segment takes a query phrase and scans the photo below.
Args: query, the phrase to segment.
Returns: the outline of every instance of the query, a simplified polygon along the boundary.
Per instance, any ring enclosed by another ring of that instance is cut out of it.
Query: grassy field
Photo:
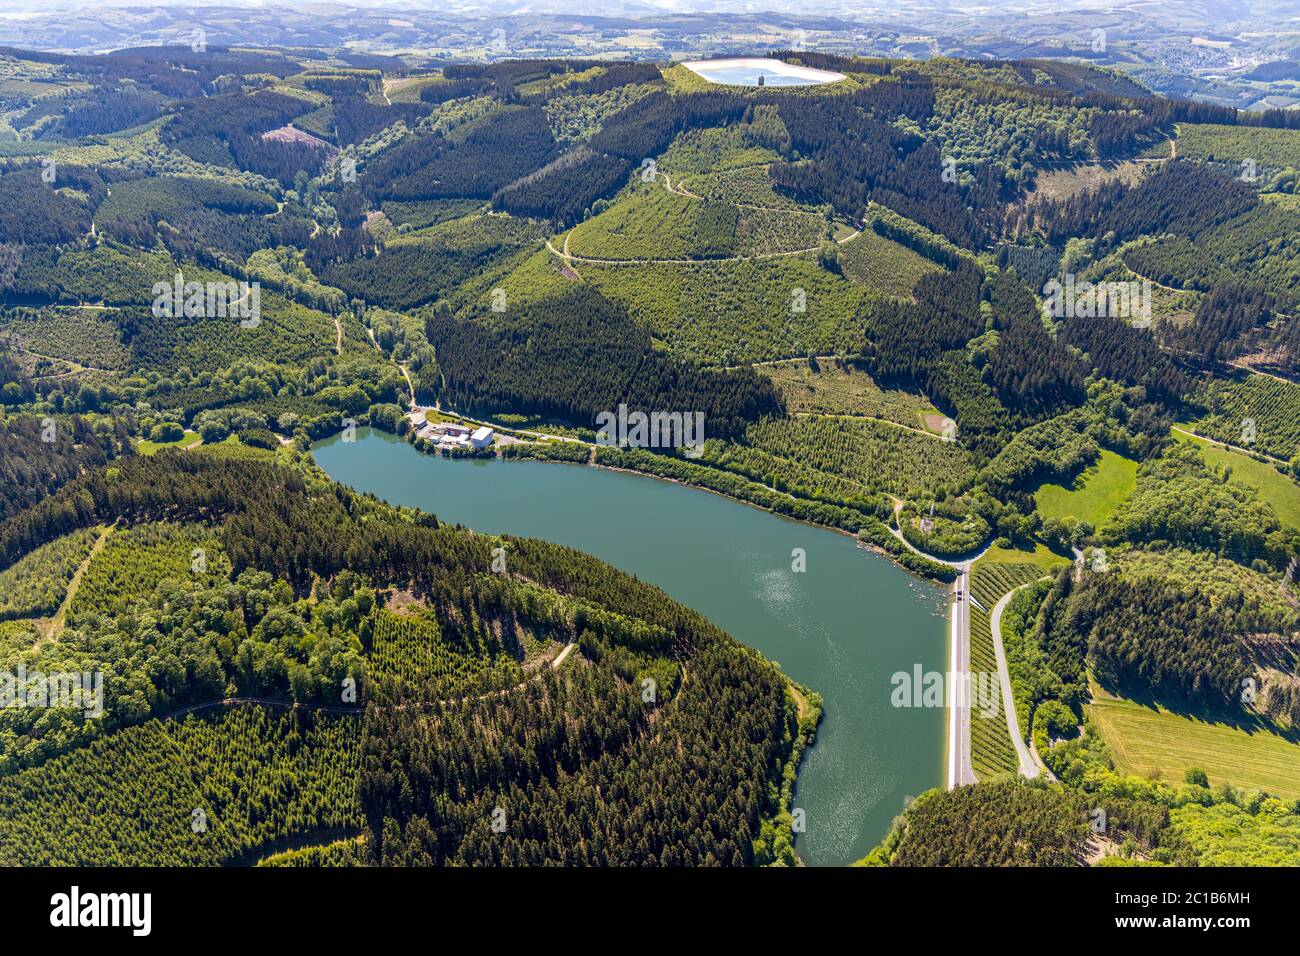
[[[167,448],[176,449],[184,449],[201,443],[201,437],[198,432],[186,431],[184,435],[180,440],[173,442],[157,442],[145,439],[138,442],[136,446],[137,453],[148,456],[154,455],[159,451]]]
[[[1280,520],[1293,527],[1300,528],[1300,485],[1278,472],[1272,464],[1258,461],[1244,454],[1218,446],[1199,438],[1179,432],[1173,432],[1175,439],[1195,443],[1207,461],[1217,466],[1231,468],[1233,479],[1256,489],[1264,500],[1272,505]]]
[[[976,567],[997,564],[1031,564],[1044,574],[1052,573],[1071,563],[1071,559],[1053,552],[1040,543],[1036,543],[1032,551],[1028,549],[991,547],[977,563]]]
[[[1093,685],[1094,702],[1085,707],[1112,752],[1120,770],[1140,776],[1158,771],[1165,780],[1180,782],[1186,769],[1197,767],[1207,771],[1211,785],[1227,782],[1242,788],[1258,788],[1285,799],[1300,799],[1300,744],[1263,729],[1247,730],[1184,716],[1110,696]]]
[[[1035,495],[1038,510],[1044,519],[1073,517],[1087,522],[1096,528],[1132,493],[1136,485],[1137,462],[1103,449],[1098,463],[1077,476],[1071,486],[1049,483],[1040,487]]]

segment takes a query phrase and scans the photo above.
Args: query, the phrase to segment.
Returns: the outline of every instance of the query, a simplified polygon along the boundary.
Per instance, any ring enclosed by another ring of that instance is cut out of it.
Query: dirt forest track
[[[161,720],[177,719],[192,714],[214,709],[237,706],[267,706],[313,712],[348,715],[359,715],[365,712],[365,705],[331,705],[304,703],[275,698],[257,697],[227,697],[193,704],[170,712],[157,718]],[[472,698],[447,698],[436,702],[444,704],[486,699],[495,696],[504,696],[537,679],[548,668],[540,666],[534,673],[513,686],[485,693]],[[577,646],[573,641],[566,644],[549,665],[549,669],[558,669]],[[396,709],[403,709],[409,705],[399,704]]]
[[[611,259],[580,256],[567,252],[567,237],[563,249],[556,249],[551,239],[546,240],[546,248],[565,263],[570,265],[575,262],[593,265],[620,266],[655,265],[707,265],[782,258],[796,257],[818,252],[820,248],[820,244],[794,250],[719,258],[683,259]],[[835,240],[838,245],[844,245],[860,235],[860,230],[856,230],[842,239]]]
[[[571,228],[566,234],[561,250],[557,249],[550,238],[546,240],[547,250],[571,267],[574,262],[596,265],[703,265],[795,257],[818,252],[821,247],[820,243],[795,250],[718,258],[690,259],[615,259],[579,256],[569,252],[569,241],[573,232]],[[668,173],[658,171],[657,176],[662,176],[667,190],[677,195],[705,202],[704,198],[688,191],[680,185],[674,186]],[[790,210],[745,203],[731,203],[734,207],[783,212]],[[844,245],[858,237],[862,231],[855,227],[852,232],[842,238],[834,240],[837,245]]]

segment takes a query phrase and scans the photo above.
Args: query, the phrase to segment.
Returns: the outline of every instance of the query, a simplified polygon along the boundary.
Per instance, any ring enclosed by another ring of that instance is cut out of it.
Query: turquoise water
[[[943,672],[946,666],[946,591],[912,576],[843,535],[779,517],[711,493],[642,476],[580,466],[524,461],[451,460],[424,455],[388,433],[358,429],[355,443],[332,438],[315,446],[316,462],[336,480],[394,503],[418,507],[478,531],[532,536],[576,547],[657,585],[782,666],[788,674],[822,695],[826,710],[816,743],[804,757],[794,804],[805,813],[806,829],[796,840],[797,851],[810,864],[843,865],[862,857],[886,832],[907,798],[944,782],[944,710],[892,708],[890,675],[916,666]],[[792,571],[792,550],[804,549],[806,572]]]
[[[705,79],[718,84],[757,86],[762,76],[764,86],[780,87],[813,85],[836,81],[843,78],[841,74],[819,70],[808,71],[793,68],[776,60],[765,58],[721,58],[716,60],[694,61],[688,64],[688,68]]]
[[[772,87],[813,85],[826,81],[796,76],[784,75],[774,72],[771,68],[743,65],[720,67],[697,67],[695,71],[709,81],[720,84],[758,86],[760,75],[764,80],[763,85]]]

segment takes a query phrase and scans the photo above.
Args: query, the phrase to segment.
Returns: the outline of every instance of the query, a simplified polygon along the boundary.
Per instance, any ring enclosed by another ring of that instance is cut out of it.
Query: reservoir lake
[[[522,460],[458,460],[422,454],[397,436],[361,427],[352,443],[335,436],[314,445],[315,461],[335,480],[395,504],[416,507],[480,532],[540,538],[577,548],[657,586],[781,665],[785,672],[823,697],[824,713],[814,746],[805,751],[793,806],[804,811],[805,831],[797,834],[796,850],[810,865],[846,865],[864,856],[886,833],[908,798],[944,783],[945,709],[893,707],[892,674],[947,670],[947,590],[912,575],[843,534],[787,519],[712,493],[650,477],[585,466]],[[795,549],[802,549],[807,570],[793,571]]]

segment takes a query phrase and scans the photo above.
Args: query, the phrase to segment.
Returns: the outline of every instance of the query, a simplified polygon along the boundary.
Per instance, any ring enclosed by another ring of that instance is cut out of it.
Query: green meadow
[[[1035,495],[1038,510],[1045,520],[1070,517],[1087,522],[1094,528],[1099,527],[1132,493],[1136,485],[1137,462],[1107,450],[1102,450],[1099,461],[1078,475],[1069,486],[1050,482],[1041,486]]]
[[[1225,782],[1241,788],[1256,788],[1288,800],[1300,799],[1300,743],[1282,736],[1263,726],[1247,728],[1176,714],[1162,708],[1154,708],[1106,694],[1093,685],[1093,702],[1085,707],[1122,772],[1138,775],[1158,774],[1167,781],[1180,783],[1187,768],[1204,768],[1212,786]]]
[[[1257,490],[1262,498],[1271,504],[1281,521],[1293,527],[1300,528],[1300,485],[1279,472],[1272,464],[1260,461],[1242,453],[1213,444],[1203,439],[1175,430],[1173,434],[1176,440],[1195,443],[1207,461],[1214,465],[1231,469],[1232,478]]]

